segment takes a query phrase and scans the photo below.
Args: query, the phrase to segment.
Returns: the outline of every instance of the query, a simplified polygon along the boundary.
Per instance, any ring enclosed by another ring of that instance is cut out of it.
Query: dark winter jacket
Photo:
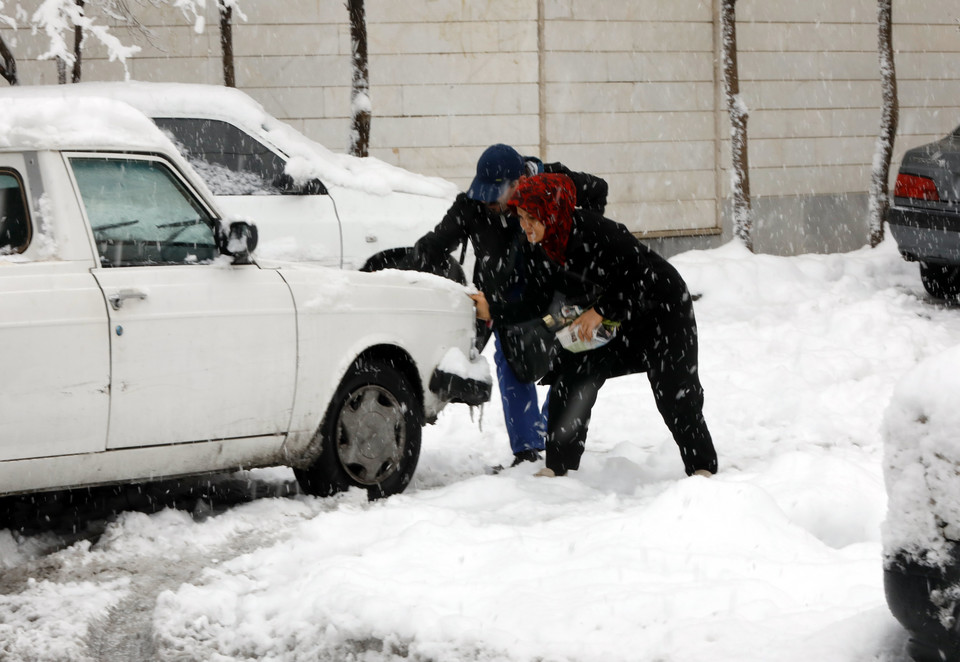
[[[566,175],[572,179],[576,189],[577,202],[576,206],[581,209],[595,211],[602,214],[605,210],[608,192],[608,184],[604,179],[585,173],[572,171],[559,162],[543,164],[544,173],[558,173]]]
[[[593,306],[602,317],[621,323],[617,337],[605,347],[579,354],[560,351],[560,360],[583,360],[600,362],[596,369],[605,371],[609,376],[647,370],[652,357],[663,349],[656,346],[665,333],[683,337],[685,333],[695,340],[696,327],[692,312],[692,303],[685,283],[680,275],[669,262],[636,239],[626,227],[595,212],[575,210],[565,253],[565,264],[557,269],[553,286],[564,295],[565,301],[587,307]],[[686,344],[674,342],[671,347],[679,348]]]
[[[529,244],[520,228],[517,217],[510,213],[495,214],[484,204],[460,194],[439,224],[415,243],[412,268],[433,273],[442,273],[449,255],[467,240],[472,245],[476,259],[472,283],[486,296],[495,324],[514,323],[542,315],[553,296],[549,284],[555,268],[540,248]],[[543,166],[568,175],[577,187],[578,204],[602,209],[606,202],[607,185],[603,179],[588,174],[571,171],[558,162]]]
[[[547,290],[543,285],[532,288],[533,296],[518,304],[531,279],[539,283],[548,282],[554,269],[541,250],[527,242],[516,217],[508,213],[498,214],[490,211],[485,204],[471,199],[461,192],[440,223],[417,242],[414,248],[414,269],[441,274],[450,253],[468,240],[474,249],[475,260],[473,283],[479,291],[483,292],[490,306],[491,316],[497,323],[510,323],[526,319],[529,310],[537,311],[543,304],[538,294]]]

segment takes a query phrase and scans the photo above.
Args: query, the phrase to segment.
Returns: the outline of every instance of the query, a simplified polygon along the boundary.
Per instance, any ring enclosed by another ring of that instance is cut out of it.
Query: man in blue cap
[[[523,157],[513,147],[496,143],[485,150],[478,161],[476,175],[467,191],[459,195],[440,223],[416,243],[413,257],[414,269],[443,274],[450,253],[469,240],[475,255],[473,283],[482,295],[484,305],[478,305],[478,317],[486,323],[478,329],[478,350],[486,344],[492,327],[495,337],[494,357],[509,440],[514,456],[512,467],[526,461],[537,461],[544,447],[545,423],[539,406],[535,384],[519,381],[504,356],[496,326],[526,321],[541,312],[531,312],[531,301],[541,298],[543,307],[549,304],[552,291],[538,287],[537,281],[546,282],[555,268],[540,248],[527,242],[516,218],[507,205],[521,178],[543,172],[563,173],[573,179],[577,192],[577,206],[602,212],[606,204],[607,184],[603,179],[588,174],[571,171],[559,163],[544,164],[534,157]],[[534,294],[521,301],[524,291]]]

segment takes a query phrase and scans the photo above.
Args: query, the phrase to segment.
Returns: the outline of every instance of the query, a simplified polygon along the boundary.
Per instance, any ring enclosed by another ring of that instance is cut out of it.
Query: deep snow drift
[[[695,294],[701,342],[701,374],[707,396],[706,415],[721,457],[716,478],[684,478],[678,452],[658,414],[643,374],[608,381],[595,409],[582,470],[560,479],[534,479],[532,463],[491,476],[483,469],[510,459],[497,393],[481,418],[461,406],[449,407],[426,433],[416,481],[404,495],[369,504],[356,492],[325,500],[304,497],[261,499],[205,519],[177,511],[123,514],[93,544],[83,541],[49,554],[50,534],[26,536],[0,530],[0,657],[6,660],[100,660],[91,644],[135,604],[146,610],[140,628],[154,634],[148,647],[158,660],[199,661],[253,660],[675,662],[901,662],[907,637],[886,609],[882,590],[881,527],[886,512],[881,431],[887,405],[900,378],[925,359],[960,344],[960,311],[926,298],[915,266],[902,262],[890,240],[875,251],[789,258],[751,255],[736,244],[673,258]],[[286,480],[288,471],[257,472],[270,480]]]

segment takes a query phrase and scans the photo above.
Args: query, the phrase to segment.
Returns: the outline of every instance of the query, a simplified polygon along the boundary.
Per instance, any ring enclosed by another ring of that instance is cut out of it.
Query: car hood
[[[374,272],[364,272],[342,269],[318,262],[298,261],[259,257],[255,254],[257,265],[265,269],[275,269],[284,272],[316,272],[318,278],[339,283],[367,282],[386,285],[412,285],[423,288],[442,290],[464,297],[476,291],[472,285],[463,285],[444,277],[428,273],[411,270],[387,269]]]

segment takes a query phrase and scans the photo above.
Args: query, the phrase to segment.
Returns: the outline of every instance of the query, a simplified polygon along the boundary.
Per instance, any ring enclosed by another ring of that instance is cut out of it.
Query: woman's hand
[[[474,301],[476,308],[476,317],[481,320],[486,321],[490,321],[491,319],[489,305],[483,292],[477,292],[479,293],[467,295]]]
[[[594,334],[603,320],[602,316],[593,309],[595,308],[590,308],[581,314],[571,325],[581,340],[586,341],[593,339]]]

